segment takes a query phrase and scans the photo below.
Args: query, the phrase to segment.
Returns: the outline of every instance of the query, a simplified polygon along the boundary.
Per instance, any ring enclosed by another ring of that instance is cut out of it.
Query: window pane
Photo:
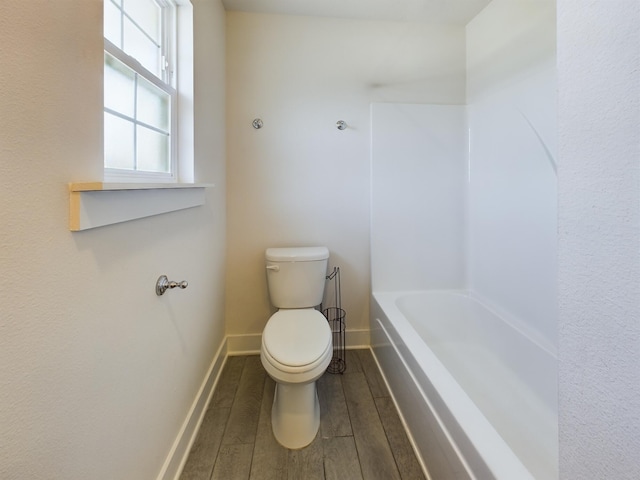
[[[104,119],[104,141],[105,163],[106,168],[128,169],[130,170],[134,169],[134,124],[105,112]]]
[[[137,116],[138,120],[168,132],[170,123],[170,95],[155,86],[140,76],[138,79],[137,108]]]
[[[104,0],[104,36],[112,45],[105,46],[104,75],[104,136],[105,168],[140,172],[171,173],[173,144],[172,134],[174,115],[172,108],[175,102],[174,93],[168,93],[144,77],[150,78],[147,71],[164,81],[161,43],[165,42],[165,35],[175,35],[174,31],[166,31],[164,8],[169,8],[173,11],[172,3],[159,0]],[[108,54],[115,45],[115,50]],[[119,48],[125,55],[121,55]]]
[[[137,148],[138,170],[154,172],[162,172],[166,173],[170,172],[169,151],[169,136],[143,127],[137,126]]]
[[[135,96],[135,73],[121,62],[105,52],[104,79],[104,106],[123,114],[132,117],[134,116]]]
[[[160,44],[160,31],[161,10],[154,0],[124,0],[124,11],[138,24],[140,28],[158,44]]]
[[[125,52],[137,60],[147,69],[159,78],[162,78],[160,66],[160,48],[147,37],[133,24],[127,19],[124,20],[124,48]]]
[[[113,4],[111,0],[104,0],[104,36],[116,46],[121,47],[121,11]]]

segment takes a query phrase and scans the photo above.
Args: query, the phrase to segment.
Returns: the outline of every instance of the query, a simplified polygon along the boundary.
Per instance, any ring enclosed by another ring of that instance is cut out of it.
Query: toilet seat
[[[327,357],[332,355],[332,339],[331,330],[325,317],[319,312],[311,307],[306,309],[286,309],[277,311],[268,321],[262,336],[262,352],[266,360],[275,368],[284,373],[299,374],[311,371],[327,361]]]

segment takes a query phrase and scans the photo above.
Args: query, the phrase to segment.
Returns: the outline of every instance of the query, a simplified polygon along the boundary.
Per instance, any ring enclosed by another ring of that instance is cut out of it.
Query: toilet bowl
[[[314,308],[278,310],[268,321],[262,336],[261,361],[266,371],[276,383],[276,387],[272,409],[272,427],[274,435],[280,444],[290,449],[303,448],[313,441],[319,428],[320,410],[315,381],[324,373],[332,358],[331,330],[325,317]]]
[[[312,442],[318,431],[320,420],[320,409],[316,388],[316,381],[325,371],[332,359],[332,333],[326,318],[315,307],[322,302],[329,253],[327,247],[295,247],[291,248],[269,248],[265,252],[268,289],[271,302],[279,310],[270,317],[263,331],[260,357],[265,370],[276,383],[271,419],[274,436],[280,444],[289,449],[303,448]]]

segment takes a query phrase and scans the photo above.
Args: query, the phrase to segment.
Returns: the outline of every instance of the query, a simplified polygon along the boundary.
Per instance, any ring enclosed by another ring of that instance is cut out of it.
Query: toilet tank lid
[[[276,248],[267,248],[265,256],[267,261],[286,262],[299,262],[324,260],[329,258],[329,249],[323,246],[319,246],[315,247],[298,247]]]

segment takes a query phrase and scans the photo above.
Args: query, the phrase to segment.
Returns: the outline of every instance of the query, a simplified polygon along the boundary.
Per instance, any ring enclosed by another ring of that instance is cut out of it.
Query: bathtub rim
[[[421,368],[423,374],[432,385],[449,414],[456,423],[458,428],[477,452],[480,459],[496,479],[534,479],[533,475],[512,450],[450,373],[415,330],[396,304],[396,299],[403,295],[431,292],[445,292],[465,295],[469,291],[461,290],[446,290],[423,290],[380,292],[371,292],[371,302],[375,302],[386,318],[378,319],[374,308],[371,309],[371,322],[378,322],[394,351],[410,374],[420,394],[424,399],[459,458],[471,478],[476,478],[458,442],[442,418],[442,412],[436,410],[411,368],[411,364],[417,363]],[[398,344],[398,337],[412,357],[412,361],[406,358],[402,348]],[[427,376],[427,369],[433,374]],[[391,320],[390,316],[395,317],[396,321]]]

